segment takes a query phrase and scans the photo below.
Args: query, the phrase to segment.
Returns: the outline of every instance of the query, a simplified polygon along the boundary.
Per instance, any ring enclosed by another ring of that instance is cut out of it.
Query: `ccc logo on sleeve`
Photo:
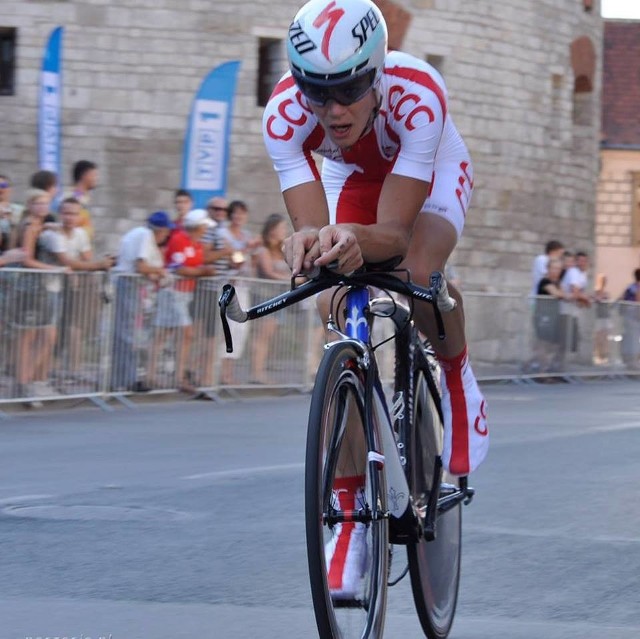
[[[420,97],[414,93],[406,93],[404,87],[396,84],[390,87],[388,96],[389,108],[394,119],[398,122],[404,119],[404,126],[410,131],[415,129],[414,119],[421,113],[426,113],[429,123],[433,122],[435,118],[433,111],[427,106],[423,104],[419,105]]]
[[[277,108],[278,115],[272,114],[268,119],[266,123],[266,130],[268,135],[273,139],[287,141],[294,136],[294,126],[302,126],[307,123],[308,117],[306,113],[312,113],[309,107],[303,102],[301,93],[298,89],[295,94],[295,101],[290,98],[286,98],[281,101]]]

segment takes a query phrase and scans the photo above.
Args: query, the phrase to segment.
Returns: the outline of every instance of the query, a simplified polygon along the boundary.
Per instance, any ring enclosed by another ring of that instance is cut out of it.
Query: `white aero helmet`
[[[324,105],[330,98],[347,105],[357,101],[373,86],[377,85],[381,76],[387,49],[387,28],[380,9],[370,0],[310,0],[299,10],[290,26],[287,41],[287,51],[291,72],[302,93],[313,103]]]

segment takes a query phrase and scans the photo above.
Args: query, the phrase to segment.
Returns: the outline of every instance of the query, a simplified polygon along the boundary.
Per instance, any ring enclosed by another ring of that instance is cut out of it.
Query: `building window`
[[[266,106],[269,98],[276,84],[288,68],[284,41],[280,39],[266,38],[259,38],[259,53],[257,87],[257,104],[262,107]]]
[[[574,74],[573,117],[573,123],[577,125],[590,125],[593,121],[594,99],[594,89],[596,69],[596,53],[595,48],[590,38],[586,36],[581,36],[572,42],[570,50],[571,62]]]
[[[593,91],[596,71],[596,50],[590,38],[586,36],[577,37],[571,44],[570,51],[571,62],[574,73],[574,93],[589,93]]]
[[[640,172],[632,173],[632,245],[636,246],[640,245]]]
[[[15,57],[17,29],[12,27],[0,27],[0,95],[14,95]]]

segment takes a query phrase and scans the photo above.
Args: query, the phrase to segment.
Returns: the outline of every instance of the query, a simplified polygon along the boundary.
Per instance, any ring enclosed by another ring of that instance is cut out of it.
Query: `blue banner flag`
[[[238,70],[240,66],[240,61],[231,61],[223,64],[212,70],[202,82],[193,103],[184,144],[182,176],[182,186],[192,194],[195,208],[203,208],[210,197],[225,194],[226,190],[229,149],[233,104]]]
[[[61,130],[62,80],[62,73],[61,52],[64,27],[57,27],[50,34],[44,53],[41,75],[39,103],[39,119],[38,136],[39,168],[56,172],[58,177],[59,189],[61,184],[61,165],[62,167],[60,138]]]

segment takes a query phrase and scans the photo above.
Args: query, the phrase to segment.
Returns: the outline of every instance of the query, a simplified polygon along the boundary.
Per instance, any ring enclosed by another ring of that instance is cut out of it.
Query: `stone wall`
[[[599,74],[592,93],[574,94],[574,75],[569,54],[572,41],[587,34],[599,53],[602,25],[597,13],[585,13],[582,2],[517,0],[493,2],[416,2],[431,7],[415,17],[406,47],[417,55],[431,54],[443,58],[443,72],[448,83],[452,115],[471,149],[475,167],[475,191],[465,230],[456,255],[467,288],[516,289],[528,285],[532,254],[538,254],[546,240],[557,237],[568,245],[593,249],[595,194],[598,167],[599,97]]]
[[[602,169],[597,198],[597,218],[596,235],[598,239],[598,245],[617,247],[628,246],[632,244],[632,218],[633,212],[632,171],[640,172],[640,152],[607,150],[602,152]]]
[[[609,293],[616,299],[633,280],[633,271],[640,267],[640,244],[634,236],[632,228],[635,204],[633,194],[633,174],[640,174],[640,150],[604,149],[602,153],[602,165],[597,196],[597,218],[596,229],[597,245],[595,270],[607,276]],[[634,215],[640,219],[640,206]]]
[[[212,67],[229,60],[242,60],[233,124],[228,194],[248,200],[256,225],[266,214],[283,209],[277,181],[263,148],[260,129],[262,110],[256,99],[259,38],[282,38],[299,2],[180,0],[0,0],[1,26],[18,26],[17,95],[0,97],[0,115],[4,125],[0,145],[0,170],[10,173],[21,186],[36,167],[37,82],[42,51],[48,32],[56,25],[66,26],[64,49],[64,160],[66,171],[78,159],[92,159],[100,165],[102,185],[93,199],[100,248],[115,249],[119,235],[154,208],[170,207],[172,192],[179,182],[183,136],[192,98],[202,78]],[[586,13],[581,0],[396,0],[412,17],[404,44],[405,51],[437,61],[448,82],[451,112],[474,157],[476,189],[465,232],[454,258],[467,289],[527,290],[531,259],[550,237],[559,237],[568,244],[592,249],[598,162],[601,24],[598,6]],[[597,52],[598,67],[592,92],[575,94],[570,52],[571,42],[586,34]]]

